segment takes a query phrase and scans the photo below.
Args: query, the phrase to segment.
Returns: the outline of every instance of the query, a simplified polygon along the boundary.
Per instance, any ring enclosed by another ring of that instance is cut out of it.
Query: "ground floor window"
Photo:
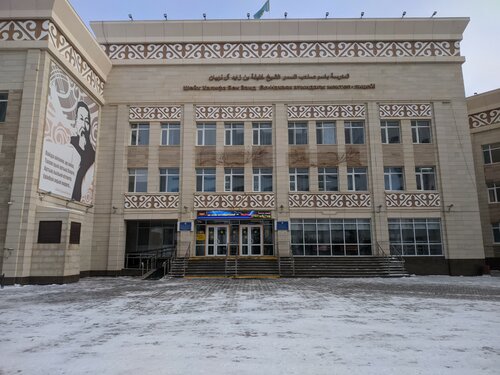
[[[440,219],[436,218],[424,219],[388,219],[391,254],[409,256],[417,256],[442,255],[443,251],[442,247]]]
[[[274,247],[273,224],[272,220],[198,220],[196,224],[196,256],[224,256],[228,255],[233,256],[261,256],[265,255],[270,256],[274,255]]]
[[[291,246],[293,254],[297,256],[347,256],[372,255],[371,236],[370,219],[293,219],[291,222]]]
[[[177,222],[174,220],[152,220],[136,221],[126,221],[126,252],[144,252],[149,250],[160,249],[168,247],[175,247],[177,236],[176,226]]]

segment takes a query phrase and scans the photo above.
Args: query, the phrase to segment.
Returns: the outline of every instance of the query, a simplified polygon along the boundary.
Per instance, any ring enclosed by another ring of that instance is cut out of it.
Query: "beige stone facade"
[[[500,169],[499,164],[500,160],[495,153],[495,148],[500,146],[500,91],[498,89],[467,98],[467,106],[469,117],[469,124],[475,164],[475,173],[477,181],[477,188],[486,261],[490,268],[500,269],[500,233],[498,226],[500,219],[500,198],[497,193],[497,186],[500,186]]]
[[[2,271],[8,282],[37,282],[75,280],[82,274],[122,274],[129,249],[138,250],[142,225],[149,230],[144,248],[173,244],[178,254],[203,257],[250,251],[250,255],[287,256],[347,256],[404,255],[408,271],[424,274],[479,274],[485,259],[482,236],[461,66],[460,41],[468,19],[417,19],[93,22],[94,38],[65,0],[21,1],[10,0],[0,3],[0,93],[8,94],[7,115],[0,127],[1,177],[0,200],[0,245],[3,250]],[[53,116],[52,81],[54,62],[69,78],[64,79],[97,108],[94,169],[86,173],[82,187],[92,179],[89,202],[39,187],[46,160],[47,118]],[[62,222],[60,243],[39,243],[41,222]],[[203,217],[222,210],[231,215],[257,213],[251,220]],[[71,223],[81,223],[80,244],[70,244]],[[245,230],[255,231],[258,244],[246,238]],[[272,188],[265,190],[261,186],[270,182],[260,174],[271,174]],[[190,223],[191,230],[176,231],[179,223]],[[140,129],[147,129],[148,141],[138,139]],[[169,190],[178,173],[178,188]],[[164,240],[153,239],[157,229]],[[492,251],[485,239],[487,256]]]

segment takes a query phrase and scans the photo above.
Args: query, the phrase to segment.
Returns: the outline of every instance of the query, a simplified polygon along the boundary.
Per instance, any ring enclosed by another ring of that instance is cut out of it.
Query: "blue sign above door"
[[[211,211],[199,211],[197,217],[198,220],[219,220],[223,219],[230,220],[261,219],[271,219],[271,211],[237,211],[215,210]]]

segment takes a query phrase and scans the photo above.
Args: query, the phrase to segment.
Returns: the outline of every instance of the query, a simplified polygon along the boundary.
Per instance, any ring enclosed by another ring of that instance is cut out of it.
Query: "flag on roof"
[[[270,0],[267,0],[261,8],[254,14],[253,18],[255,19],[259,19],[263,16],[264,12],[269,12],[270,10]]]

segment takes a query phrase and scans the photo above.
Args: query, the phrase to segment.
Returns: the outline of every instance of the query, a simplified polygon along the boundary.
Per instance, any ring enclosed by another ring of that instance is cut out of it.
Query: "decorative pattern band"
[[[500,123],[500,108],[496,108],[494,109],[470,115],[469,116],[469,125],[471,129],[494,124],[496,123]]]
[[[181,106],[136,106],[130,107],[129,114],[129,119],[132,120],[181,120]]]
[[[246,120],[244,119],[253,120],[262,119],[271,120],[273,113],[273,107],[269,105],[267,106],[230,106],[221,105],[217,106],[196,106],[196,119],[199,120]]]
[[[124,207],[126,209],[177,209],[179,206],[179,194],[125,194]]]
[[[430,103],[425,103],[423,104],[381,104],[379,107],[379,112],[380,118],[407,118],[424,117],[428,118],[432,117],[432,108]]]
[[[460,41],[441,41],[330,41],[318,42],[314,41],[294,42],[223,42],[217,43],[203,42],[181,43],[152,43],[130,44],[106,44],[102,46],[110,59],[115,60],[172,60],[189,59],[193,60],[208,59],[247,59],[254,58],[258,59],[277,58],[283,59],[296,58],[324,58],[387,57],[391,58],[398,57],[437,57],[460,56]]]
[[[48,40],[51,45],[53,45],[62,59],[76,70],[84,82],[86,82],[101,95],[103,95],[104,83],[98,74],[92,69],[90,65],[78,51],[74,47],[52,21],[48,20],[36,19],[38,20],[0,20],[0,41],[41,41]]]
[[[194,208],[230,208],[235,209],[237,208],[246,209],[275,208],[275,199],[274,194],[248,193],[244,193],[242,194],[198,194],[194,196]]]
[[[290,119],[337,119],[348,118],[365,119],[365,105],[289,105],[287,109],[288,117]]]
[[[371,207],[371,198],[370,194],[360,193],[326,193],[322,194],[300,193],[291,193],[289,196],[289,202],[290,208],[356,208]]]
[[[389,207],[417,208],[436,207],[440,207],[441,203],[439,193],[386,193],[386,206]]]

